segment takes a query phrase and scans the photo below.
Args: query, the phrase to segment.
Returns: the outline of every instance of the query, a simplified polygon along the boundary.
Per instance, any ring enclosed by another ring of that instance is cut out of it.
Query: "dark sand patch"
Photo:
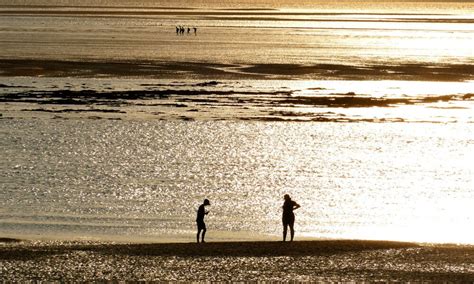
[[[332,79],[359,80],[363,79],[376,80],[410,80],[433,81],[459,81],[472,80],[474,77],[474,66],[466,64],[448,64],[432,66],[433,65],[419,64],[387,65],[378,65],[356,66],[337,64],[320,64],[310,65],[288,64],[260,64],[241,68],[240,71],[250,74],[263,74],[275,76],[292,77],[300,77],[309,79],[316,78]]]
[[[230,79],[235,78],[235,74],[230,74],[220,69],[231,67],[234,65],[203,63],[173,62],[150,62],[146,61],[140,62],[105,62],[67,61],[45,60],[0,59],[0,70],[2,70],[1,76],[24,76],[63,77],[87,78],[104,77],[134,77],[164,79],[189,79],[190,75],[195,77],[211,79],[216,78]]]
[[[118,110],[110,109],[58,109],[60,110],[52,109],[25,109],[21,111],[41,112],[61,113],[76,112],[76,113],[85,112],[93,112],[112,113],[121,113],[123,114],[127,112]]]
[[[14,89],[21,88],[27,88],[26,86],[10,85],[4,84],[0,84],[0,88],[8,89],[9,88],[16,88]]]
[[[0,244],[3,243],[18,243],[23,241],[21,239],[11,238],[0,238]]]
[[[466,94],[462,96],[463,100],[469,100],[474,98],[474,94]]]
[[[116,62],[102,62],[38,60],[8,59],[0,59],[1,76],[10,76],[81,77],[93,78],[98,77],[133,77],[163,79],[187,79],[191,78],[211,80],[217,84],[214,80],[235,79],[298,79],[359,80],[410,80],[433,81],[459,81],[474,80],[474,66],[467,64],[442,64],[434,66],[427,64],[379,65],[353,66],[338,64],[317,64],[311,65],[289,64],[257,64],[253,65],[225,64],[218,64],[206,62],[156,62],[152,61]],[[207,82],[205,86],[209,86]]]

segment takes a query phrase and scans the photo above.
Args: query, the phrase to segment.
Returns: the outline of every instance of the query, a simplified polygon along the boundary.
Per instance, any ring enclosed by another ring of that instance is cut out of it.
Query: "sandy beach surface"
[[[2,239],[0,250],[0,267],[3,280],[16,281],[138,281],[145,280],[174,281],[247,281],[256,280],[289,281],[388,281],[470,282],[474,280],[474,246],[420,244],[382,241],[338,240],[299,241],[283,243],[278,241],[268,242],[220,242],[200,244],[190,243],[159,243],[137,244],[83,242],[67,242],[23,241],[11,239]]]

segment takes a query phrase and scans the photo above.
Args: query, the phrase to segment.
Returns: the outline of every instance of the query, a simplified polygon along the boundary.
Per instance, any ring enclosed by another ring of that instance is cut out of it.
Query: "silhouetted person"
[[[287,229],[288,225],[290,227],[291,241],[293,241],[294,235],[294,226],[295,216],[293,212],[295,210],[299,208],[301,206],[294,201],[293,201],[288,194],[285,194],[284,197],[283,212],[282,218],[283,226],[283,241],[286,241]]]
[[[178,26],[176,26],[176,34],[179,34],[180,30]]]
[[[201,240],[202,243],[206,242],[205,241],[206,226],[204,222],[204,217],[210,212],[205,210],[205,206],[211,205],[208,199],[205,199],[202,205],[200,205],[198,209],[196,221],[197,225],[197,229],[198,229],[196,237],[197,239],[197,243],[199,243],[201,231],[202,231]]]
[[[193,27],[194,33],[196,36],[197,32],[197,28],[195,27]]]
[[[187,31],[188,35],[189,34],[191,30],[188,26]]]

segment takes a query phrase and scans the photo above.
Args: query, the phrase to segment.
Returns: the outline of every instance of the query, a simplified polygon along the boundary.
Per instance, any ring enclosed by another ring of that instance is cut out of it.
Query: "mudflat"
[[[353,66],[345,64],[329,64],[325,63],[309,64],[285,63],[212,63],[204,61],[189,61],[185,62],[175,61],[130,60],[100,61],[90,61],[23,59],[0,59],[0,76],[5,77],[23,76],[42,77],[135,77],[151,79],[198,79],[202,80],[229,79],[233,80],[254,79],[268,79],[293,80],[297,79],[314,80],[397,80],[420,81],[467,81],[473,79],[472,64],[448,63],[435,65],[423,63],[410,63],[389,65],[385,64],[376,64],[360,66]]]

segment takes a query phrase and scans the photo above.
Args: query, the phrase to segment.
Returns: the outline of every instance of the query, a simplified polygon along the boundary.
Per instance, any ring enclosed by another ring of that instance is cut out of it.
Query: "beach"
[[[474,4],[466,1],[309,1],[235,0],[228,1],[144,0],[69,0],[4,0],[0,6],[0,76],[0,279],[15,282],[227,281],[392,282],[474,282],[473,200],[474,154],[474,69],[473,64]],[[302,207],[295,211],[296,242],[280,242],[283,195],[288,194]],[[195,244],[197,207],[208,198],[206,244]]]
[[[3,239],[0,248],[0,258],[2,278],[20,282],[29,281],[173,281],[273,281],[336,281],[429,282],[433,283],[448,282],[470,282],[474,280],[474,250],[472,246],[422,244],[380,241],[342,240],[330,240],[283,242],[217,242],[200,244],[188,243],[160,243],[132,244],[81,242],[49,242]]]

